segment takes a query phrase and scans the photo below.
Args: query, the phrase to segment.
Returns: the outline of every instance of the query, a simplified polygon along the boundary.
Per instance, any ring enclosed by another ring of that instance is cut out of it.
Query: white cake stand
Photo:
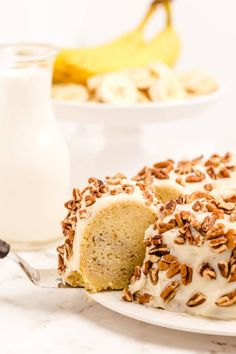
[[[175,129],[175,122],[185,119],[190,119],[194,117],[199,116],[215,105],[222,95],[223,89],[221,89],[211,95],[193,98],[188,100],[181,100],[164,103],[151,103],[127,105],[102,104],[98,103],[74,103],[63,101],[54,101],[54,108],[62,129],[67,138],[71,153],[72,165],[72,184],[75,185],[85,184],[86,179],[91,176],[96,176],[100,177],[124,171],[125,174],[132,175],[145,164],[151,163],[160,158],[162,150],[171,151],[171,156],[174,156],[175,152],[172,146],[172,142],[168,140],[168,133],[156,132],[156,139],[162,141],[157,150],[156,145],[147,137],[144,138],[143,132],[143,128],[146,124],[161,123],[166,123],[170,129]]]

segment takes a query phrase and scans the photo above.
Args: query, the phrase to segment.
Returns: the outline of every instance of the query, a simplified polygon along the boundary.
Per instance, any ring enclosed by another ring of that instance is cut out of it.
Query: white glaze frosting
[[[207,316],[224,319],[236,318],[236,305],[225,307],[218,307],[215,303],[218,298],[236,289],[236,282],[229,283],[221,274],[218,267],[218,262],[223,261],[229,261],[232,250],[227,250],[222,253],[218,254],[208,245],[207,241],[200,247],[186,243],[182,245],[175,244],[173,240],[179,233],[179,228],[176,227],[162,234],[164,243],[168,244],[170,248],[170,254],[177,257],[179,263],[185,263],[193,268],[193,277],[191,283],[187,285],[180,285],[173,300],[168,303],[164,302],[160,295],[164,288],[173,281],[178,281],[181,283],[181,275],[179,273],[171,278],[167,278],[166,271],[159,271],[158,276],[158,281],[156,285],[152,283],[149,276],[142,275],[140,279],[129,285],[129,289],[132,294],[138,291],[142,294],[146,293],[152,295],[151,301],[145,305],[153,307],[160,307],[171,311],[187,313],[194,315],[198,315]],[[194,212],[192,209],[192,204],[186,204],[184,205],[177,205],[174,214],[178,213],[183,210],[189,211],[195,215],[197,221],[202,223],[206,216],[212,214],[208,212]],[[206,279],[200,275],[199,271],[203,263],[209,263],[216,273],[216,279]],[[197,292],[202,292],[206,297],[206,301],[200,305],[193,307],[186,306],[186,302]],[[216,223],[224,223],[226,231],[230,229],[236,230],[236,222],[229,222],[230,215],[225,215],[224,219],[219,219]],[[153,237],[158,234],[152,225],[146,231],[145,238]],[[162,222],[168,222],[173,216],[173,214],[164,218]],[[144,262],[145,263],[149,258],[148,252],[149,248],[147,248],[146,256]],[[154,264],[155,269],[158,264]]]

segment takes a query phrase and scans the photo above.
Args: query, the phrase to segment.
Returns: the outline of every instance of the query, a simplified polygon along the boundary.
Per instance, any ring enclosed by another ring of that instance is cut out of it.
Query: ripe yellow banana
[[[53,79],[54,83],[64,83],[68,82],[77,83],[85,83],[90,76],[123,69],[129,67],[140,67],[154,61],[161,61],[171,66],[175,63],[180,51],[180,40],[177,34],[172,27],[170,0],[155,0],[151,5],[140,24],[133,30],[106,44],[94,47],[82,48],[78,49],[74,48],[61,50],[57,57],[55,62]],[[166,25],[164,30],[158,33],[150,40],[146,41],[143,34],[144,28],[159,5],[163,5],[166,12]]]

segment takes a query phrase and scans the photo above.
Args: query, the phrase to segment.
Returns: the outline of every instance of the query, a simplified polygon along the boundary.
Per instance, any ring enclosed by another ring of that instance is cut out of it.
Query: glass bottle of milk
[[[64,216],[64,202],[68,198],[69,178],[69,156],[66,144],[60,132],[53,112],[50,98],[51,92],[51,86],[52,66],[55,53],[51,47],[40,45],[10,45],[0,47],[0,237],[11,243],[13,247],[20,249],[30,249],[40,247],[54,241],[61,236],[60,222]]]

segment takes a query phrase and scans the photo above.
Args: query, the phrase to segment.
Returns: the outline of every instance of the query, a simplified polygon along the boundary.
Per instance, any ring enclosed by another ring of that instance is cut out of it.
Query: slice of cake
[[[236,162],[230,153],[226,153],[225,155],[221,156],[217,154],[212,155],[210,158],[204,159],[203,156],[190,160],[186,160],[178,161],[168,160],[156,163],[151,167],[144,167],[133,179],[137,181],[140,181],[151,184],[154,188],[155,192],[157,198],[161,199],[164,203],[171,199],[175,199],[180,195],[191,193],[195,191],[206,191],[211,192],[214,196],[218,198],[222,197],[226,201],[236,202]]]
[[[156,222],[148,228],[145,234],[146,255],[142,267],[136,267],[129,286],[124,292],[124,299],[130,301],[135,300],[139,303],[154,307],[158,307],[172,311],[218,318],[236,318],[236,211],[235,204],[223,202],[215,199],[205,192],[195,192],[190,195],[182,196],[175,201],[171,201],[160,207]]]
[[[144,183],[128,180],[123,174],[118,174],[112,178],[108,177],[103,181],[90,177],[88,186],[81,192],[77,189],[73,189],[73,199],[65,204],[68,213],[62,224],[65,241],[64,245],[58,247],[59,257],[59,270],[65,283],[75,287],[82,286],[91,291],[99,291],[109,289],[122,289],[126,287],[134,270],[135,266],[141,265],[145,254],[145,247],[143,242],[145,229],[156,220],[156,206],[157,202],[151,190]]]

